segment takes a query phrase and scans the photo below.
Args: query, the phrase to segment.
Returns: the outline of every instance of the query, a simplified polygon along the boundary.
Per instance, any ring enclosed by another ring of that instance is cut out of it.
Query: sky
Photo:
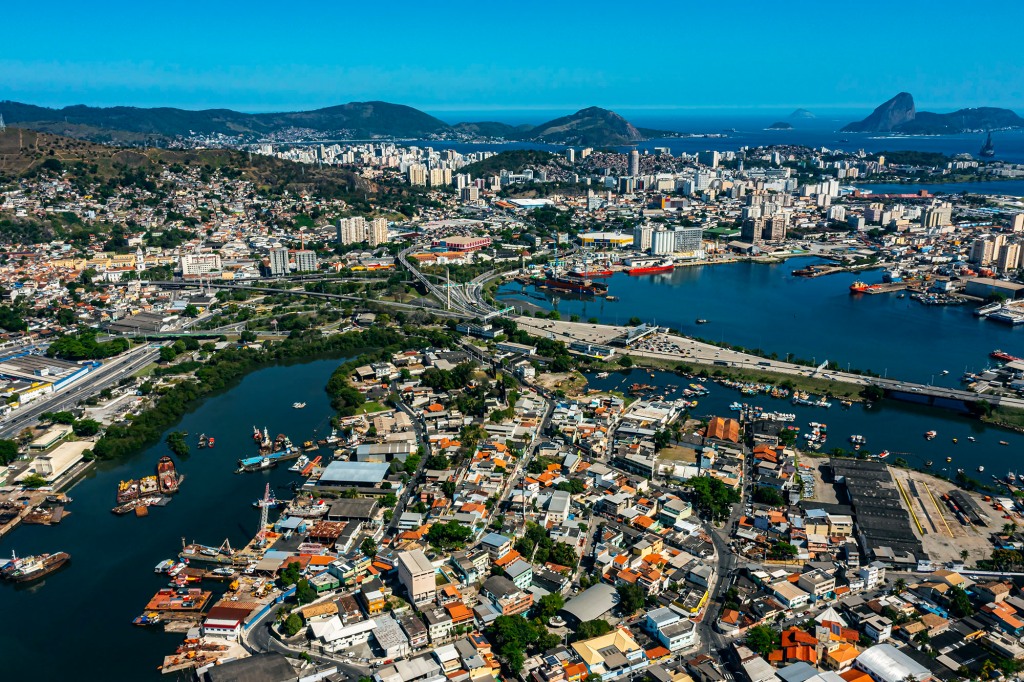
[[[569,111],[592,105],[619,110],[751,111],[800,107],[867,112],[900,91],[913,93],[919,110],[945,111],[968,106],[1003,106],[1024,113],[1024,61],[1019,55],[1018,31],[1024,16],[1022,0],[992,0],[969,7],[956,0],[835,2],[824,0],[636,3],[622,0],[481,2],[264,2],[108,2],[85,4],[51,0],[44,9],[31,3],[7,3],[0,16],[9,27],[0,46],[0,98],[54,107],[76,104],[228,108],[249,112],[304,110],[352,101],[381,100],[414,106],[447,119],[446,112]]]

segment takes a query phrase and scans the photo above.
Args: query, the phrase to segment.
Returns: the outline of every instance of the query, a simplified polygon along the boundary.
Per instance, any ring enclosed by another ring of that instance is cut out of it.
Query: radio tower
[[[265,546],[267,540],[266,536],[267,532],[266,528],[268,523],[268,511],[271,499],[270,494],[270,486],[268,481],[265,490],[265,494],[263,498],[260,502],[260,520],[259,531],[257,537],[257,545],[261,547]]]

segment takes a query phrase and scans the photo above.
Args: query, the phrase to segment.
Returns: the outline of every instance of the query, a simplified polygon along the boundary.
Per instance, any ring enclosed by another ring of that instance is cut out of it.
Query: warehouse
[[[317,483],[321,487],[378,487],[384,480],[390,469],[390,465],[386,463],[366,462],[334,461],[327,466]]]

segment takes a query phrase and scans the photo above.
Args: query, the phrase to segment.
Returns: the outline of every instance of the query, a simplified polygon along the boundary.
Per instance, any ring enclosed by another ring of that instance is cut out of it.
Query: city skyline
[[[152,9],[135,7],[84,15],[54,12],[45,42],[32,32],[13,32],[0,65],[0,98],[58,107],[72,104],[222,108],[244,111],[287,111],[319,108],[351,101],[380,100],[406,104],[431,112],[534,110],[573,110],[590,105],[632,110],[745,111],[792,107],[867,110],[903,90],[914,94],[920,108],[939,111],[972,106],[1020,107],[1024,86],[1009,39],[971,43],[971,50],[923,49],[925,36],[954,38],[949,28],[950,3],[909,3],[895,8],[868,1],[852,9],[798,1],[782,14],[754,10],[724,17],[711,6],[694,4],[664,16],[621,20],[621,6],[598,1],[583,8],[519,4],[514,17],[505,7],[473,7],[473,13],[458,17],[420,4],[398,3],[392,11],[410,29],[389,32],[369,7],[322,8],[286,17],[268,3],[255,3],[243,17],[215,7],[183,6],[178,13],[191,19],[166,38],[146,34],[167,18]],[[981,36],[1024,16],[1019,5],[999,1],[985,14],[957,15],[957,36]],[[8,8],[9,18],[27,24],[30,8]],[[168,47],[172,36],[180,51]]]

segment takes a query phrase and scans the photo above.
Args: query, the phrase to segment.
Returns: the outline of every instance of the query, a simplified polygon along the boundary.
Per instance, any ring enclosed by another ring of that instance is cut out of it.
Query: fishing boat
[[[34,556],[25,557],[20,559],[15,558],[13,565],[9,571],[6,566],[2,577],[14,583],[24,583],[33,582],[53,573],[67,564],[71,558],[67,552],[58,552],[53,554],[46,553]]]
[[[157,469],[157,475],[159,482],[160,492],[164,494],[173,494],[178,492],[181,481],[176,471],[173,461],[170,457],[165,455],[158,460]]]
[[[304,402],[294,402],[291,406],[295,409],[302,409],[306,407],[306,403]]]
[[[207,447],[209,448],[213,448],[215,444],[215,438],[211,436],[211,437],[208,438],[207,443]]]

